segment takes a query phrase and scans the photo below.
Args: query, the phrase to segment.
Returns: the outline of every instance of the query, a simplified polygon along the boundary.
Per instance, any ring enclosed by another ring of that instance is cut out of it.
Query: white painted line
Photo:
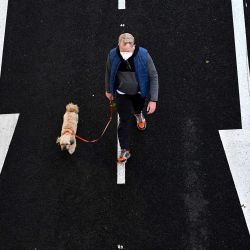
[[[125,0],[118,0],[118,9],[126,9],[125,2]]]
[[[1,175],[2,168],[11,142],[19,116],[19,114],[4,114],[0,115],[0,173]],[[0,0],[0,78],[1,76],[2,61],[3,53],[4,41],[6,25],[7,11],[8,4],[8,0]]]
[[[125,163],[117,163],[117,184],[125,184]]]
[[[242,129],[228,130],[221,130],[219,131],[228,162],[241,205],[249,231],[250,233],[250,95],[249,88],[250,84],[247,46],[245,24],[243,1],[235,0],[231,0],[232,4],[233,22],[234,30],[235,46],[237,69],[241,113]]]
[[[125,163],[117,163],[117,184],[125,184]],[[121,150],[119,141],[118,137],[118,133],[117,136],[117,158],[120,154]],[[119,115],[117,115],[117,128],[119,125]]]
[[[0,144],[0,175],[4,164],[5,159],[14,133],[15,129],[19,116],[19,114],[4,114],[0,115],[0,139],[1,137]]]
[[[4,40],[5,32],[6,22],[7,14],[8,0],[1,0],[0,3],[0,77],[1,75],[2,59],[3,52]]]

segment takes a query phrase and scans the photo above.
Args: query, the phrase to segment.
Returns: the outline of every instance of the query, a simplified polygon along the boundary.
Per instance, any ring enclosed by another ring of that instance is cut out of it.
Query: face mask
[[[132,56],[133,54],[133,52],[120,52],[120,53],[124,60],[126,60]]]

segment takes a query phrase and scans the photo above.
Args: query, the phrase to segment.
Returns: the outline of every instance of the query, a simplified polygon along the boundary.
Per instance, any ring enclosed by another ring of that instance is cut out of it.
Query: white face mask
[[[126,60],[132,56],[133,54],[133,52],[120,52],[120,53],[124,60]]]

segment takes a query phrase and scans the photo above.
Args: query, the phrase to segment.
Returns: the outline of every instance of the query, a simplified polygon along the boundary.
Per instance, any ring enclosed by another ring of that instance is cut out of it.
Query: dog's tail
[[[79,113],[79,108],[76,104],[70,103],[66,105],[66,111],[71,112]]]

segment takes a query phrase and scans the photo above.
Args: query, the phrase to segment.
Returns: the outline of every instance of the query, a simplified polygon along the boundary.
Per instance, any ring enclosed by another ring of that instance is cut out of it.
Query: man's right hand
[[[107,98],[111,101],[114,99],[112,93],[105,92]]]

